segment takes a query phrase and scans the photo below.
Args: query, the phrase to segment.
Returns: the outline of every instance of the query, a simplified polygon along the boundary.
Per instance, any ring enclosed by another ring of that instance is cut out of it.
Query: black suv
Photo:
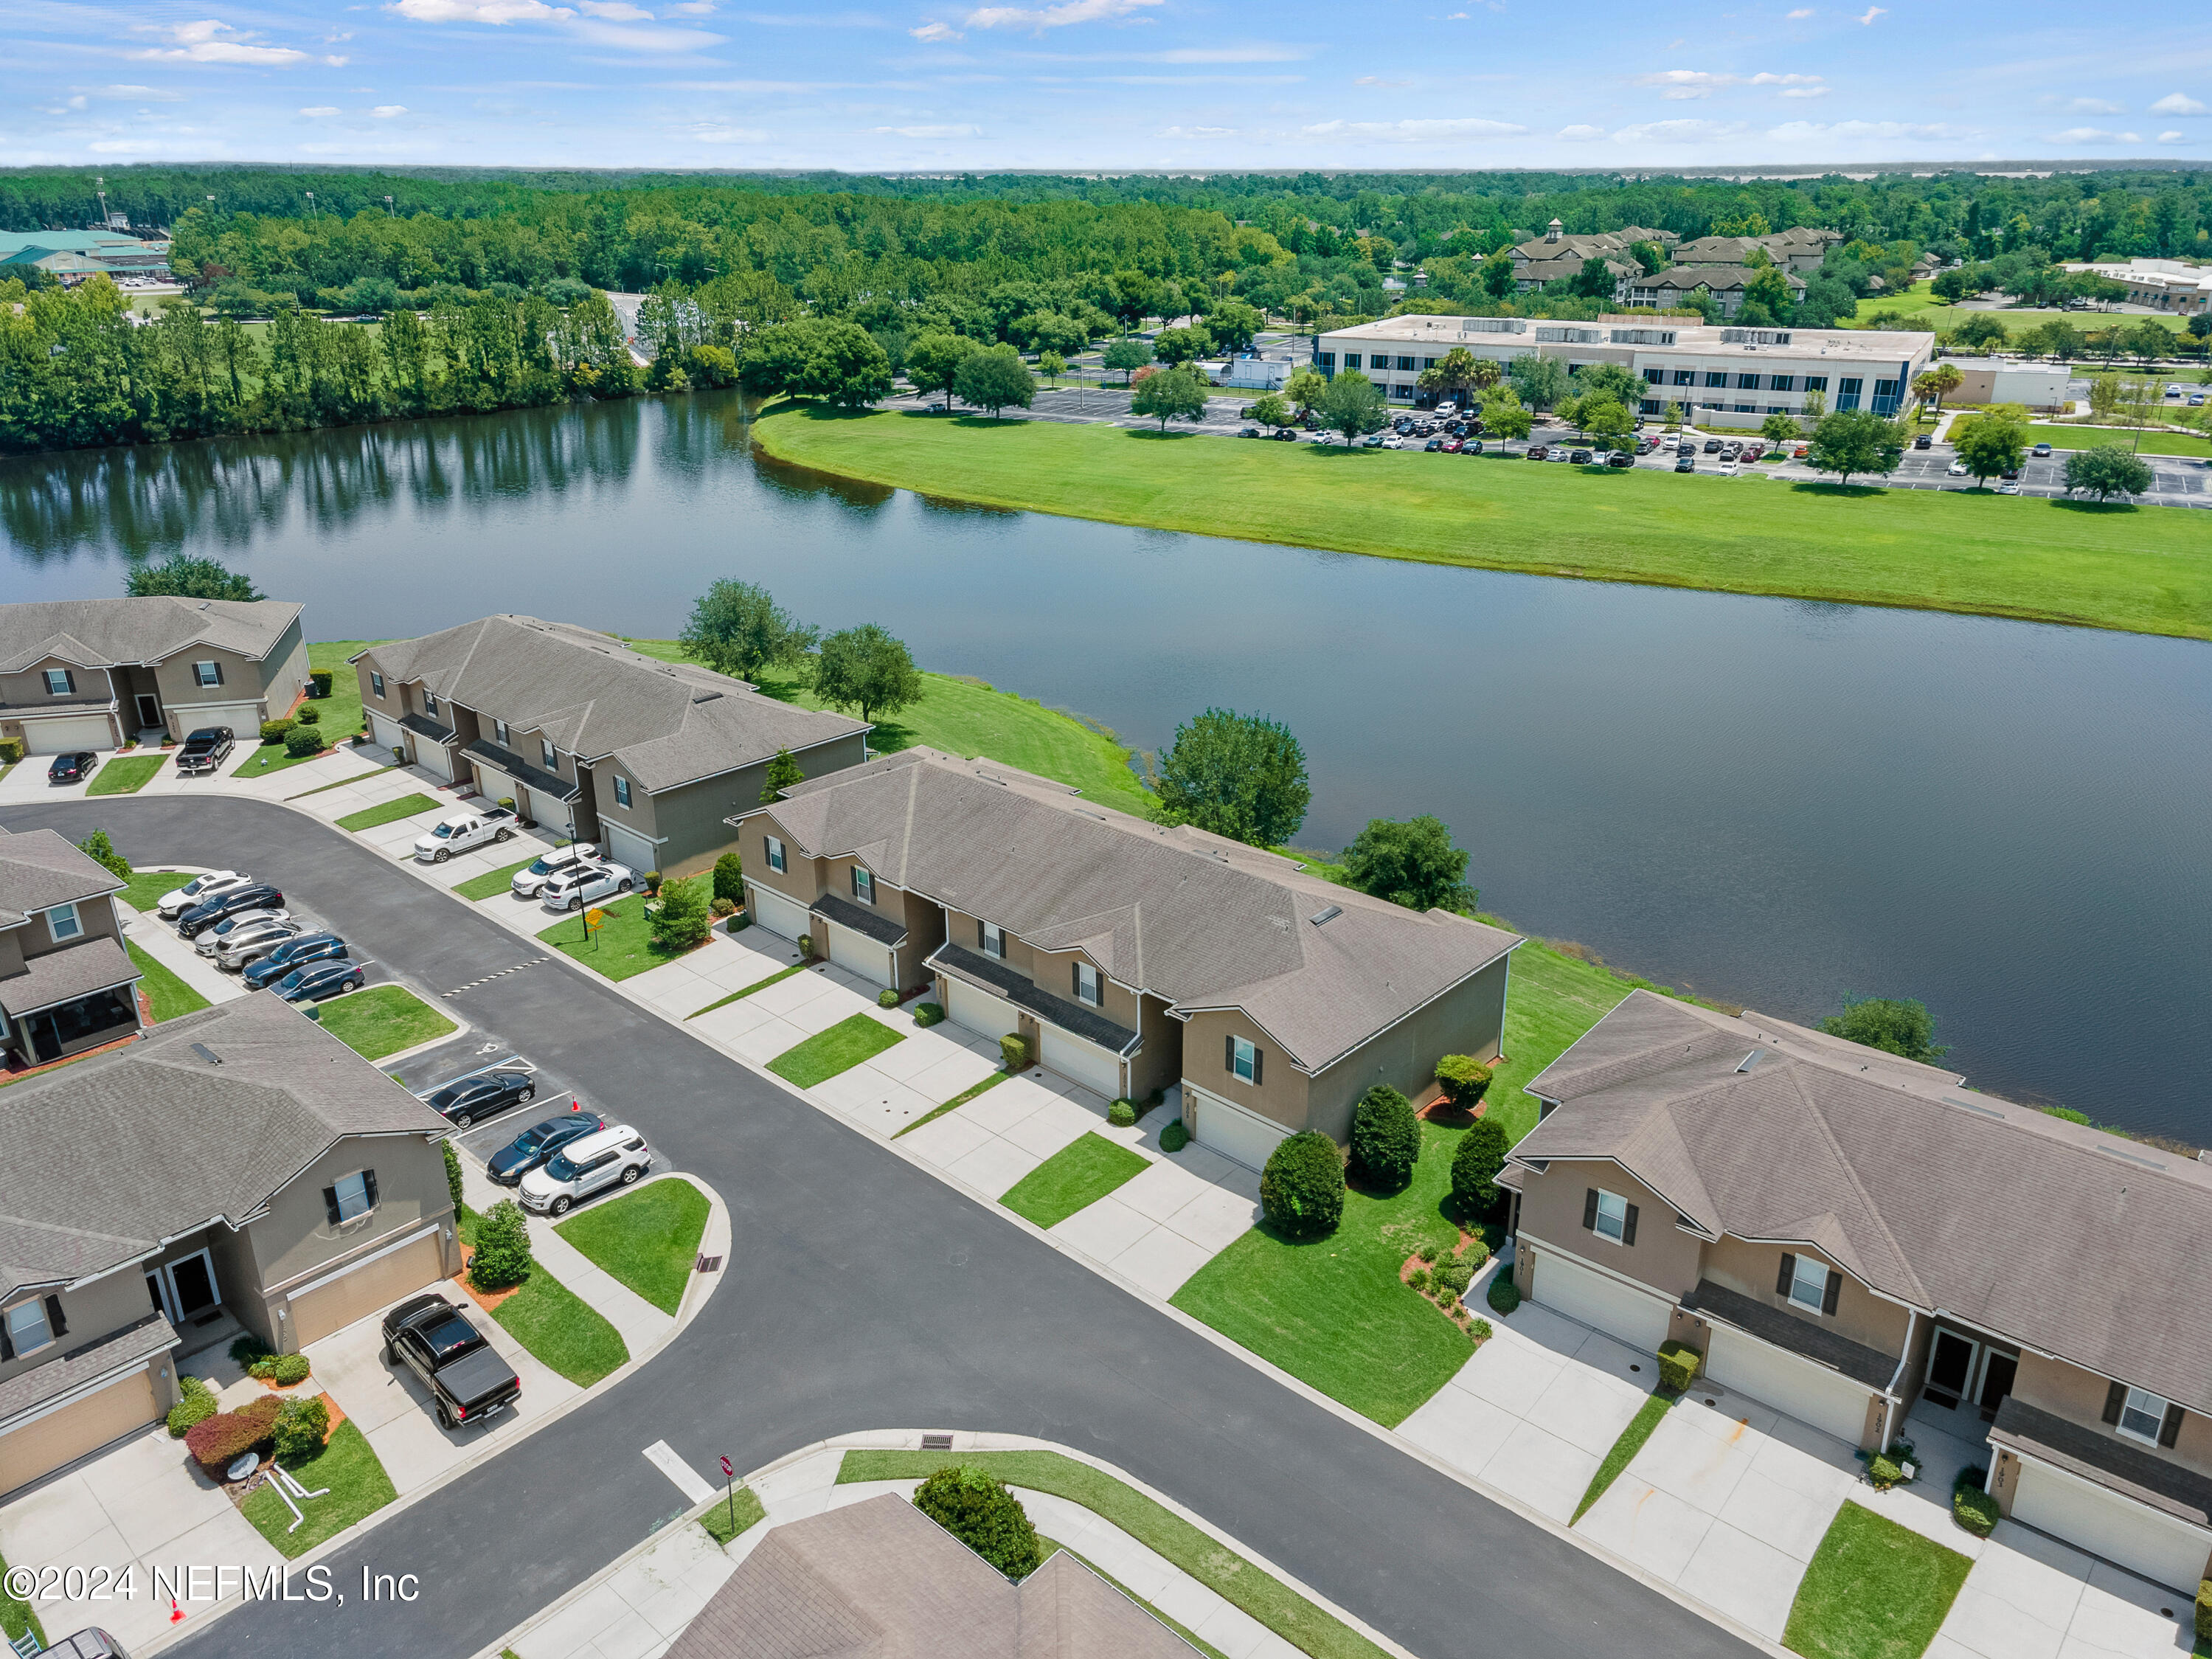
[[[228,891],[185,910],[177,920],[178,936],[189,940],[228,915],[248,910],[281,908],[284,903],[283,892],[272,885],[258,884]]]
[[[258,989],[283,979],[294,970],[313,963],[349,957],[349,949],[344,940],[334,933],[325,932],[301,934],[282,941],[263,958],[248,965],[243,971],[243,981],[250,989]]]
[[[178,770],[184,774],[212,773],[234,752],[234,735],[232,728],[217,726],[200,729],[191,733],[178,755]]]

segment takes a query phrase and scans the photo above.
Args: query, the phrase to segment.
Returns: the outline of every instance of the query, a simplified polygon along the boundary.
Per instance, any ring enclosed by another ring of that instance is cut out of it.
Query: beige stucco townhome
[[[927,987],[953,1024],[987,1037],[1023,1034],[1042,1066],[1109,1097],[1141,1098],[1180,1085],[1182,1115],[1198,1140],[1256,1169],[1285,1134],[1314,1128],[1343,1141],[1358,1098],[1377,1082],[1421,1097],[1443,1054],[1498,1054],[1512,934],[1439,909],[1421,914],[1307,876],[1296,861],[1191,828],[1163,826],[1084,799],[1075,789],[993,763],[915,748],[795,787],[774,804],[738,816],[750,911],[758,924],[787,937],[810,935],[823,955],[873,983],[908,992]]]
[[[112,872],[52,830],[12,833],[0,829],[0,1070],[17,1073],[133,1036],[142,1028],[135,988],[141,975],[123,943],[112,896],[124,885]]]
[[[1709,1376],[1863,1449],[1886,1449],[1926,1426],[1986,1447],[1985,1485],[2006,1514],[2163,1585],[2193,1589],[2212,1559],[2212,1323],[2204,1317],[2204,1285],[2212,1269],[2212,1167],[1966,1088],[1962,1077],[1752,1012],[1735,1017],[1635,991],[1528,1085],[1543,1115],[1514,1150],[1500,1183],[1513,1194],[1516,1282],[1526,1294],[1649,1352],[1672,1338],[1698,1349]]]

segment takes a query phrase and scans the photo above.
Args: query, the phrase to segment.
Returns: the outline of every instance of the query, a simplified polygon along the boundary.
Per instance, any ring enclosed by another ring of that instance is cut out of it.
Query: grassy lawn
[[[687,1016],[686,1019],[694,1019],[750,995],[805,969],[811,963],[804,961],[791,965],[726,995]]]
[[[140,986],[149,999],[154,1020],[159,1023],[210,1006],[208,1000],[157,960],[143,951],[137,945],[126,941],[126,951],[141,975]]]
[[[388,766],[371,763],[362,770],[337,780],[284,798],[287,802],[306,799],[315,794],[348,787],[372,776],[378,771],[392,769]]]
[[[1088,1132],[1035,1169],[1000,1198],[1000,1204],[1047,1230],[1103,1197],[1144,1170],[1148,1162],[1133,1151],[1095,1132]]]
[[[556,1227],[561,1237],[611,1277],[666,1313],[677,1313],[690,1278],[711,1206],[706,1196],[688,1180],[660,1180],[578,1214]]]
[[[365,722],[357,672],[345,662],[347,658],[380,641],[367,641],[310,642],[307,648],[312,669],[330,671],[333,678],[331,696],[314,701],[320,712],[319,725],[334,744],[362,729]]]
[[[188,884],[193,878],[182,872],[136,868],[131,878],[116,896],[141,912],[153,912],[161,898]]]
[[[436,809],[441,804],[424,793],[416,793],[341,817],[336,822],[342,830],[356,832],[382,826],[419,813]]]
[[[1597,1501],[1649,1439],[1662,1419],[1680,1396],[1660,1392],[1647,1400],[1601,1461],[1576,1510],[1572,1520],[1578,1521]]]
[[[86,793],[89,796],[136,793],[159,775],[168,757],[164,754],[125,755],[106,760],[98,767]]]
[[[1936,1632],[1972,1565],[1970,1559],[1855,1503],[1845,1502],[1816,1552],[1800,1586],[1784,1633],[1784,1645],[1809,1659],[1919,1659]]]
[[[619,981],[680,958],[690,951],[665,949],[653,941],[642,893],[635,893],[599,907],[606,920],[586,938],[583,914],[573,914],[538,933],[538,939],[610,979]],[[711,882],[710,875],[695,878]]]
[[[965,1104],[1012,1075],[1002,1070],[994,1073],[896,1132],[891,1138],[908,1133],[939,1117]]]
[[[767,416],[754,432],[775,455],[826,471],[987,504],[1346,552],[1565,576],[1996,615],[2195,637],[2212,637],[2212,549],[2185,512],[2069,502],[1808,483],[1747,493],[1727,482],[1640,470],[1604,471],[1520,465],[1448,466],[1421,453],[1230,443],[1102,426],[785,410]]]
[[[514,877],[535,861],[538,854],[530,856],[503,868],[482,873],[456,885],[453,890],[462,897],[473,901],[488,899],[510,891]]]
[[[2036,422],[2030,425],[2028,442],[2049,442],[2058,449],[2075,450],[2115,445],[2148,455],[2203,459],[2212,455],[2212,443],[2203,438],[2179,434],[2146,430],[2138,434],[2136,429]]]
[[[759,1498],[748,1487],[738,1487],[733,1495],[705,1512],[700,1518],[700,1523],[718,1545],[725,1546],[765,1516],[765,1509]]]
[[[458,1029],[454,1022],[400,986],[386,985],[367,988],[321,1003],[320,1022],[325,1029],[370,1061],[448,1034]]]
[[[329,740],[337,734],[325,732],[325,748],[314,753],[296,757],[289,754],[283,743],[259,744],[250,757],[235,769],[234,775],[242,780],[271,775],[312,761],[325,757],[332,752]]]
[[[969,1452],[955,1458],[942,1453],[897,1450],[848,1450],[837,1476],[840,1483],[911,1479],[918,1482],[951,1462],[976,1464],[1012,1486],[1058,1496],[1085,1507],[1156,1552],[1314,1659],[1383,1659],[1382,1650],[1166,1508],[1121,1481],[1060,1454],[1048,1451]]]
[[[1127,1586],[1086,1558],[1057,1540],[1040,1533],[1037,1537],[1041,1553],[1040,1565],[1058,1553],[1066,1553],[1096,1576],[1120,1591],[1163,1624],[1206,1659],[1228,1659],[1227,1656],[1152,1602],[1131,1592]]]
[[[287,1532],[293,1518],[283,1498],[266,1482],[256,1487],[242,1505],[243,1515],[288,1559],[295,1559],[396,1499],[397,1492],[384,1468],[356,1424],[349,1420],[339,1425],[319,1455],[291,1467],[301,1485],[310,1492],[327,1488],[327,1495],[301,1503],[305,1522],[295,1532]]]
[[[21,1638],[27,1629],[35,1633],[42,1648],[46,1644],[46,1633],[29,1602],[15,1596],[4,1589],[4,1577],[7,1566],[4,1558],[0,1558],[0,1632],[11,1642]]]
[[[2066,320],[2085,335],[2114,327],[2127,330],[2148,320],[2178,334],[2185,330],[2187,319],[2149,313],[2067,312],[2056,307],[1987,310],[1964,310],[1934,295],[1931,279],[1917,283],[1905,293],[1862,298],[1856,315],[1837,325],[1844,328],[1867,328],[1874,318],[1888,312],[1913,320],[1917,326],[1934,331],[1949,331],[1977,316],[1991,316],[2013,334],[2052,321]]]
[[[531,1275],[515,1294],[503,1300],[491,1316],[535,1357],[568,1380],[586,1389],[620,1367],[630,1356],[618,1330],[542,1267],[533,1267]],[[480,1216],[465,1206],[459,1212],[459,1231],[463,1242],[473,1246]]]
[[[904,1040],[903,1036],[865,1013],[856,1013],[778,1055],[769,1063],[769,1069],[801,1089],[815,1086]]]

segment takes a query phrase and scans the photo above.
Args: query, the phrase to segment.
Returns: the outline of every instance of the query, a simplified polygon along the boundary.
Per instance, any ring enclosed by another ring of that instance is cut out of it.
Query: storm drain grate
[[[696,1258],[696,1271],[701,1273],[717,1272],[722,1264],[723,1256],[702,1254]]]
[[[921,1437],[921,1449],[924,1450],[947,1451],[952,1449],[953,1436],[948,1433],[925,1433]]]

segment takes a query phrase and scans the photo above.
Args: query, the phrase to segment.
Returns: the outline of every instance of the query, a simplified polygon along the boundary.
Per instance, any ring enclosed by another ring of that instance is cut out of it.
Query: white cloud
[[[549,6],[541,0],[396,0],[390,9],[414,21],[430,22],[471,22],[493,25],[504,25],[522,21],[568,20],[576,15],[570,8]]]
[[[1097,21],[1109,21],[1126,18],[1139,9],[1159,5],[1163,0],[1060,0],[1060,3],[1039,7],[988,6],[972,10],[964,20],[969,28],[1028,28],[1041,32],[1048,28]]]
[[[757,143],[769,142],[769,134],[760,130],[733,127],[714,124],[706,124],[691,128],[688,135],[696,142],[712,144],[732,143]]]
[[[1749,76],[1688,70],[1669,70],[1650,73],[1636,78],[1636,84],[1662,88],[1662,96],[1672,100],[1708,98],[1715,89],[1741,85],[1780,87],[1789,90],[1814,87],[1823,80],[1819,75],[1759,73]],[[1784,95],[1818,96],[1820,91],[1785,90]]]
[[[1863,26],[1870,25],[1880,16],[1887,14],[1887,9],[1880,7],[1870,7],[1867,12],[1854,20]]]
[[[927,42],[939,42],[963,39],[962,33],[942,21],[930,21],[910,30],[909,33],[915,39]]]
[[[94,89],[91,95],[98,99],[112,100],[172,102],[183,100],[185,94],[175,91],[127,83],[110,85]]]
[[[702,16],[710,15],[717,9],[718,0],[680,0],[679,3],[669,5],[664,9],[670,15]]]
[[[2153,112],[2171,115],[2199,115],[2208,112],[2208,105],[2178,91],[2153,103],[2149,107]]]
[[[2180,131],[2170,131],[2160,134],[2157,142],[2163,143],[2179,143],[2185,141],[2185,136]]]
[[[651,21],[655,15],[634,4],[625,3],[623,0],[577,0],[578,9],[589,16],[615,21]]]
[[[391,118],[408,112],[407,106],[401,105],[385,105],[373,107],[370,112],[374,118]]]
[[[1605,130],[1599,126],[1586,125],[1573,125],[1561,129],[1556,136],[1560,139],[1573,142],[1587,142],[1605,137]]]
[[[2069,101],[2065,106],[2069,112],[2108,115],[2124,112],[2122,106],[2108,100],[2085,97],[2077,97]]]
[[[1790,99],[1814,99],[1828,95],[1832,89],[1826,85],[1821,86],[1788,88],[1782,92],[1781,96]]]
[[[1789,88],[1807,86],[1820,82],[1824,78],[1818,75],[1797,74],[1778,74],[1761,72],[1750,77],[1748,83],[1755,86],[1771,85]]]
[[[1738,138],[1750,131],[1745,123],[1692,118],[1679,118],[1623,127],[1612,135],[1618,143],[1671,144],[1710,143]]]
[[[1767,131],[1768,138],[1783,143],[1823,142],[1863,140],[1893,141],[1907,139],[1917,140],[1965,141],[1982,136],[1977,131],[1940,123],[1927,124],[1892,121],[1848,120],[1831,123],[1797,121],[1783,124]]]
[[[1303,60],[1311,55],[1311,48],[1294,45],[1265,42],[1228,46],[1182,48],[1142,55],[1145,61],[1194,64],[1289,62]]]
[[[1165,128],[1160,135],[1164,137],[1179,139],[1218,137],[1235,135],[1237,129],[1217,126],[1177,126]]]
[[[307,61],[310,54],[295,49],[253,44],[252,33],[216,20],[201,20],[167,27],[141,26],[138,32],[166,34],[177,44],[170,47],[143,49],[128,54],[139,59],[264,66],[283,66]]]
[[[1363,86],[1393,88],[1406,88],[1413,85],[1413,82],[1389,80],[1371,75],[1357,77],[1353,84]]]
[[[880,126],[872,129],[877,132],[918,139],[939,139],[981,137],[981,130],[976,126],[966,125],[933,125]]]
[[[1301,131],[1304,136],[1316,137],[1346,137],[1417,143],[1445,142],[1456,139],[1478,139],[1523,135],[1528,131],[1525,126],[1477,118],[1407,118],[1395,123],[1330,121],[1305,126]]]
[[[1800,21],[1812,17],[1815,14],[1813,8],[1802,8],[1792,10],[1786,14],[1787,21]]]
[[[2051,143],[2139,143],[2139,136],[2134,132],[2114,131],[2092,127],[2075,127],[2051,135]]]
[[[337,106],[325,106],[301,107],[297,112],[302,116],[314,118],[326,118],[337,116],[341,112]]]

